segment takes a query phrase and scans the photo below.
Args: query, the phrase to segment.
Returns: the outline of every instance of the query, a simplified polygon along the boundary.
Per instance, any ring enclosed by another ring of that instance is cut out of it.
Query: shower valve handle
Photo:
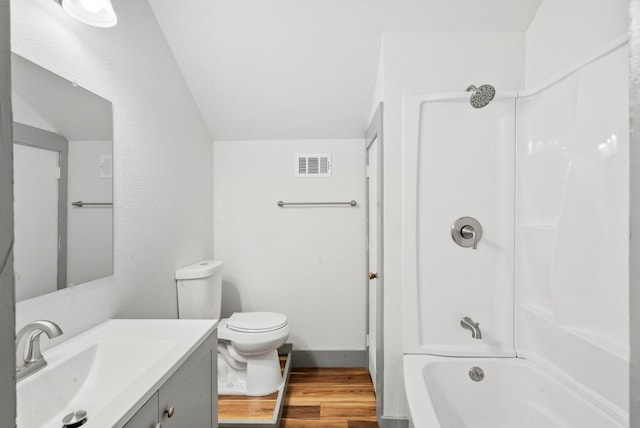
[[[472,249],[477,249],[477,241],[478,243],[477,235],[473,226],[467,225],[462,228],[460,232],[462,237],[466,239],[472,239],[473,243],[472,245]]]
[[[451,227],[451,235],[454,242],[464,248],[471,248],[477,250],[478,244],[482,237],[482,227],[478,221],[472,217],[461,217],[454,222]]]

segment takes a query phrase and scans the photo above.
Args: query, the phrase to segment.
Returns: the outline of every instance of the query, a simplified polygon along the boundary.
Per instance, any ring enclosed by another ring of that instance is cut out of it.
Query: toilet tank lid
[[[205,260],[198,262],[175,271],[175,279],[197,279],[209,277],[222,272],[223,268],[223,262],[214,260]]]

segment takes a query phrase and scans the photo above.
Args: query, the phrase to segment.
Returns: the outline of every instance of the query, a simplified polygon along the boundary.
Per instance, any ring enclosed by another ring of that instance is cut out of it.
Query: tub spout
[[[461,326],[466,329],[470,330],[472,334],[472,338],[477,339],[482,339],[482,335],[481,331],[479,327],[479,323],[475,323],[472,319],[468,317],[464,317],[460,322]]]

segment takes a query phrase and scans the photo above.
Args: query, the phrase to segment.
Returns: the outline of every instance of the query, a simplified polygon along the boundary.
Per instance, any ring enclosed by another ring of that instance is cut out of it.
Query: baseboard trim
[[[409,428],[409,420],[403,417],[394,417],[382,416],[379,422],[380,428]]]
[[[294,350],[292,356],[292,364],[294,368],[305,367],[356,367],[367,368],[367,357],[366,350],[348,350],[330,351],[322,350],[318,351],[314,350]]]

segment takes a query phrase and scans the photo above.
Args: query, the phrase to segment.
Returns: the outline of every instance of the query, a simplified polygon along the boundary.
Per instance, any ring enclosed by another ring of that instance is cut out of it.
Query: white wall
[[[629,15],[629,0],[543,0],[526,33],[526,87],[529,88],[549,79],[559,72],[573,65],[578,61],[603,46],[621,34],[627,34]]]
[[[214,143],[214,257],[225,262],[223,281],[223,317],[235,311],[274,311],[283,313],[288,317],[291,328],[290,340],[296,350],[363,350],[366,318],[365,207],[364,140],[289,140],[285,141],[235,141]],[[295,178],[294,157],[295,153],[332,153],[332,178]],[[321,206],[280,208],[275,204],[280,200],[292,202],[317,201],[358,201],[357,208]]]
[[[375,83],[369,115],[370,118],[373,118],[376,112],[380,102],[384,101],[384,55],[383,48],[381,45],[378,61],[376,78]]]
[[[482,33],[452,33],[392,34],[383,36],[382,50],[384,54],[383,63],[385,115],[384,143],[385,241],[385,331],[384,336],[385,368],[384,414],[388,416],[407,415],[408,411],[404,391],[402,368],[403,345],[401,332],[403,307],[402,279],[402,236],[403,228],[402,193],[402,95],[407,94],[421,94],[464,91],[468,85],[490,83],[500,90],[514,90],[522,87],[524,80],[524,33]]]
[[[630,58],[630,119],[631,135],[630,147],[631,157],[630,164],[631,176],[630,180],[631,188],[631,230],[640,230],[640,178],[638,174],[640,170],[640,0],[630,0],[631,51]],[[640,423],[640,279],[640,237],[634,233],[630,238],[630,272],[631,342],[631,376],[630,399],[631,427],[637,427]]]
[[[113,178],[101,177],[100,168],[101,155],[111,155],[113,142],[109,141],[70,141],[68,156],[68,196],[69,206],[67,215],[67,284],[72,285],[86,282],[93,279],[111,275],[113,271],[113,208],[109,206],[86,206],[82,208],[70,206],[71,202],[77,201],[92,202],[112,202],[112,196]]]
[[[90,27],[73,20],[54,2],[47,0],[22,1],[14,0],[12,4],[12,49],[19,54],[111,101],[114,114],[114,219],[115,241],[114,276],[91,283],[22,302],[17,305],[17,328],[34,319],[45,318],[59,323],[66,333],[58,340],[64,340],[110,317],[164,318],[177,316],[174,269],[212,255],[212,144],[202,120],[147,2],[139,1],[113,0],[119,19],[118,25],[110,30]],[[52,342],[43,341],[44,347]]]
[[[628,410],[629,315],[629,229],[628,48],[623,46],[595,61],[581,67],[571,75],[535,95],[523,97],[518,101],[517,232],[517,347],[519,354],[545,364],[552,364],[624,411]],[[530,86],[562,72],[582,58],[589,57],[627,33],[627,1],[606,2],[580,2],[580,23],[568,28],[585,30],[585,35],[568,32],[566,24],[576,19],[573,7],[579,5],[570,0],[543,3],[527,34],[527,81]],[[549,52],[542,51],[539,47],[547,45]]]
[[[514,279],[514,167],[515,99],[499,94],[483,109],[472,109],[467,93],[458,92],[462,97],[439,100],[427,99],[423,96],[405,97],[404,112],[404,231],[404,353],[462,356],[514,356]],[[452,239],[451,228],[455,220],[467,216],[477,219],[483,232],[476,249],[459,247]],[[469,331],[461,328],[460,319],[469,317],[482,326],[482,340],[475,340]]]
[[[518,101],[517,170],[517,239],[516,287],[517,347],[519,355],[559,367],[578,381],[624,410],[628,409],[629,279],[629,222],[628,49],[624,46],[576,72],[571,76],[534,96],[522,98]]]
[[[26,102],[14,90],[12,93],[12,105],[13,121],[52,132],[55,133],[59,133],[44,117]]]

